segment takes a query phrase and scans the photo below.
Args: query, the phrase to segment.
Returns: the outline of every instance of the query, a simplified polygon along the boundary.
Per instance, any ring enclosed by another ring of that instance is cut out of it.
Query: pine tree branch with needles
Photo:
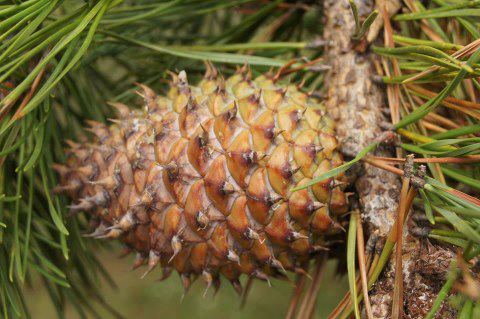
[[[69,219],[67,198],[53,193],[61,166],[56,164],[65,162],[65,140],[86,141],[89,135],[83,128],[88,121],[106,122],[113,112],[106,101],[136,104],[137,98],[132,83],[142,83],[160,91],[167,89],[168,71],[188,70],[189,81],[197,82],[213,62],[224,76],[235,74],[237,66],[248,65],[255,76],[273,70],[274,78],[297,83],[311,95],[321,99],[337,122],[337,133],[342,139],[341,150],[350,161],[313,179],[304,188],[346,172],[352,178],[352,215],[338,219],[338,229],[349,228],[338,244],[318,254],[312,264],[311,276],[305,269],[297,272],[297,288],[287,316],[309,318],[314,315],[327,257],[336,258],[349,270],[350,290],[332,313],[331,318],[359,317],[365,306],[367,318],[477,318],[480,313],[478,270],[480,250],[479,150],[480,118],[480,33],[478,1],[435,0],[423,2],[411,0],[400,1],[351,1],[303,1],[99,0],[40,0],[12,1],[2,0],[0,5],[0,312],[4,318],[32,317],[22,291],[39,277],[61,319],[68,304],[82,317],[100,317],[99,309],[104,308],[115,317],[122,317],[102,298],[100,283],[115,284],[94,253],[109,245],[84,237],[90,223],[84,214]],[[247,288],[242,300],[247,300]]]

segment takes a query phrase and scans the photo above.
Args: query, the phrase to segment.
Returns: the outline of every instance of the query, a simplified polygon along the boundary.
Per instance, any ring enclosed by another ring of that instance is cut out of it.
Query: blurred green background
[[[113,288],[106,282],[102,283],[102,294],[107,302],[126,318],[148,319],[153,318],[207,318],[211,319],[220,318],[283,318],[286,313],[293,290],[293,283],[272,279],[272,287],[261,281],[255,281],[244,308],[240,309],[240,299],[228,282],[223,279],[221,288],[214,298],[212,289],[208,292],[206,298],[202,296],[205,288],[203,280],[199,277],[182,301],[183,288],[178,275],[174,272],[169,279],[161,282],[156,280],[161,276],[160,268],[150,274],[143,280],[139,278],[144,271],[144,267],[134,271],[129,271],[133,261],[133,255],[119,260],[117,249],[112,249],[108,252],[105,248],[98,256],[119,288]],[[335,275],[335,261],[330,261],[324,276],[318,299],[316,314],[315,318],[327,318],[329,313],[343,296],[349,287],[346,276]],[[32,318],[54,318],[56,313],[48,295],[40,282],[40,278],[35,278],[33,288],[25,289],[26,298],[29,302]],[[115,318],[99,305],[92,296],[91,305],[97,309],[102,319]],[[73,307],[69,306],[66,313],[66,318],[71,319],[79,318]]]

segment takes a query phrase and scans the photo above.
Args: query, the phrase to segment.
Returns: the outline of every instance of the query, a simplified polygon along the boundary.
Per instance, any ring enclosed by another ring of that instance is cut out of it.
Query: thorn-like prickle
[[[169,267],[167,266],[162,268],[162,275],[158,280],[158,281],[162,281],[168,278],[169,278],[173,271],[173,267]]]
[[[53,162],[52,167],[59,175],[64,176],[71,172],[71,168],[68,167],[64,165],[56,163],[54,163]]]
[[[325,204],[317,201],[313,202],[309,208],[310,211],[313,212],[314,212],[319,209],[326,206]]]
[[[148,263],[148,267],[146,271],[141,277],[142,280],[146,275],[147,275],[159,264],[160,260],[160,254],[159,254],[153,250],[150,250],[149,254]]]
[[[89,178],[90,177],[94,174],[95,174],[96,170],[94,166],[92,165],[85,165],[87,166],[82,166],[77,168],[76,171],[78,173]]]
[[[313,245],[311,248],[311,252],[314,253],[316,253],[322,251],[328,251],[330,250],[326,247],[319,245]]]
[[[88,211],[94,207],[94,203],[93,202],[86,199],[81,199],[79,203],[72,205],[69,206],[69,209],[70,215],[78,213],[84,211]]]
[[[184,288],[184,292],[182,296],[182,300],[188,292],[191,285],[191,280],[189,275],[185,274],[181,274],[181,278],[182,284]]]
[[[128,231],[138,223],[138,222],[132,210],[129,210],[120,220],[114,227],[122,230],[126,232],[127,231]]]
[[[300,275],[306,276],[307,278],[312,279],[311,275],[304,269],[299,267],[295,267],[294,269],[295,273],[299,274]]]
[[[128,117],[131,113],[129,108],[125,104],[116,102],[106,102],[110,105],[115,108],[120,119],[127,119]]]
[[[310,238],[306,235],[302,234],[298,232],[292,231],[294,232],[291,232],[290,236],[290,240],[293,241],[300,239],[308,239]]]
[[[252,272],[252,276],[263,281],[267,282],[268,286],[272,287],[271,286],[271,283],[269,279],[268,275],[261,271],[261,270],[256,269]]]
[[[104,223],[100,223],[100,224],[92,233],[88,234],[85,234],[81,236],[84,237],[90,237],[97,238],[97,237],[105,234],[107,230],[107,228]]]
[[[82,183],[77,179],[72,179],[68,184],[54,187],[53,192],[57,194],[60,193],[72,191],[76,191],[80,189],[82,185]]]
[[[260,237],[258,233],[251,228],[248,228],[245,234],[245,235],[248,239],[255,240],[260,240]]]
[[[90,127],[85,129],[95,135],[100,141],[104,140],[108,138],[110,134],[107,127],[102,123],[97,122],[93,121],[87,121],[87,123]]]
[[[205,297],[208,291],[211,286],[213,281],[213,277],[212,277],[211,273],[205,270],[203,270],[202,275],[206,284],[206,287],[203,294],[203,297]]]
[[[101,239],[114,239],[119,237],[125,232],[121,229],[109,229],[105,234],[97,236],[94,238]]]
[[[282,272],[286,273],[286,271],[282,263],[278,260],[272,257],[270,260],[270,265],[277,269],[282,271]]]
[[[90,181],[89,183],[91,183],[93,185],[97,185],[102,186],[110,190],[112,190],[118,187],[119,183],[120,183],[116,174],[112,174],[111,176],[108,176],[102,179],[94,181]]]
[[[241,296],[243,291],[243,288],[239,280],[237,279],[233,279],[232,281],[231,279],[231,283],[234,289],[239,296]]]
[[[67,139],[66,141],[65,139],[66,144],[72,149],[75,149],[80,147],[82,145],[71,140]]]
[[[198,211],[196,215],[196,220],[198,225],[200,229],[204,229],[207,228],[210,222],[210,220],[208,216],[203,212],[202,211]]]
[[[85,200],[90,202],[96,206],[106,206],[107,203],[109,199],[109,195],[108,192],[104,191],[100,191],[95,194],[95,195],[85,198]]]
[[[127,256],[132,252],[132,248],[128,247],[124,247],[118,256],[119,259],[121,259]]]
[[[135,257],[134,264],[133,264],[131,269],[134,270],[138,268],[144,264],[146,260],[145,254],[138,252]]]
[[[235,251],[229,250],[227,255],[227,259],[233,262],[236,262],[239,266],[240,264],[240,260],[239,256],[234,252]]]
[[[175,257],[182,249],[182,245],[180,237],[177,235],[176,235],[172,237],[171,244],[173,252],[173,254],[169,260],[168,263],[171,263],[172,261]]]
[[[348,185],[348,182],[340,181],[336,179],[333,179],[331,185],[332,188],[345,186]]]
[[[222,185],[221,190],[222,193],[226,195],[229,195],[235,192],[235,188],[234,187],[231,183],[228,182],[224,182]]]
[[[314,145],[313,150],[314,150],[314,154],[317,154],[323,151],[324,149],[325,148],[319,145]]]

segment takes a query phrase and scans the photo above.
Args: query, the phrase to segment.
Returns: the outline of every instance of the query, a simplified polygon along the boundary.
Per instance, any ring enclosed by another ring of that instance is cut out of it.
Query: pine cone
[[[294,85],[281,84],[268,74],[250,80],[251,73],[244,68],[226,80],[210,67],[198,86],[189,86],[184,70],[174,76],[168,96],[158,96],[149,87],[141,86],[145,108],[133,110],[122,104],[114,103],[120,117],[110,126],[91,121],[89,130],[95,135],[95,141],[81,145],[70,141],[66,165],[55,165],[62,181],[55,191],[63,191],[76,202],[70,208],[72,213],[87,212],[97,229],[90,236],[101,238],[117,238],[137,253],[134,268],[147,262],[149,272],[160,264],[164,269],[164,276],[168,276],[173,268],[179,273],[186,290],[192,280],[202,274],[209,287],[212,283],[218,288],[221,273],[240,291],[239,276],[243,273],[263,280],[281,275],[286,270],[302,273],[311,256],[323,249],[325,236],[335,228],[335,215],[346,213],[347,205],[342,176],[326,180],[306,189],[292,192],[294,188],[343,163],[334,132],[334,123],[327,115],[324,106]]]

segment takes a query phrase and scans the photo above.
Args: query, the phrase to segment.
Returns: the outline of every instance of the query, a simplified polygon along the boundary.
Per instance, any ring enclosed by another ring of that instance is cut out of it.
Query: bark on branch
[[[326,63],[332,67],[325,77],[326,91],[326,105],[336,122],[338,136],[342,143],[342,153],[352,157],[382,134],[382,123],[390,121],[382,114],[387,109],[384,90],[373,83],[372,79],[375,72],[373,65],[374,56],[367,52],[359,53],[351,39],[355,25],[348,0],[324,0],[325,21],[324,38],[328,44],[325,54]],[[440,288],[449,264],[449,260],[454,257],[450,250],[434,246],[424,240],[419,240],[405,232],[403,253],[404,299],[405,318],[423,318],[430,308]],[[395,219],[399,199],[400,179],[392,173],[361,163],[357,169],[354,184],[358,195],[362,213],[362,221],[370,234],[376,230],[380,236],[386,236]],[[377,283],[369,293],[375,318],[390,318],[394,275],[392,257],[389,264]],[[367,0],[356,0],[360,15],[364,17],[373,10],[375,3]],[[376,21],[366,39],[372,41],[379,32],[383,23]],[[398,0],[391,0],[386,6],[388,13],[395,12],[399,7]],[[381,149],[376,151],[377,156],[395,156],[393,149]],[[439,312],[440,318],[452,309],[445,307]],[[378,0],[376,4],[383,4],[384,0]],[[412,222],[410,219],[407,223],[407,229]]]
[[[388,121],[382,112],[386,109],[382,90],[372,82],[374,72],[371,53],[357,53],[351,38],[355,24],[347,1],[327,0],[324,4],[324,10],[326,17],[324,37],[329,44],[326,53],[326,59],[331,67],[325,78],[327,93],[326,105],[336,122],[337,134],[341,140],[342,152],[346,155],[352,157],[382,134],[381,124]],[[393,222],[398,201],[399,181],[395,175],[365,164],[355,183],[359,196],[364,218],[373,229],[378,229],[380,235],[386,235]],[[371,11],[371,4],[362,1],[358,6],[360,14]],[[388,150],[379,150],[379,155],[386,156],[394,155]]]

